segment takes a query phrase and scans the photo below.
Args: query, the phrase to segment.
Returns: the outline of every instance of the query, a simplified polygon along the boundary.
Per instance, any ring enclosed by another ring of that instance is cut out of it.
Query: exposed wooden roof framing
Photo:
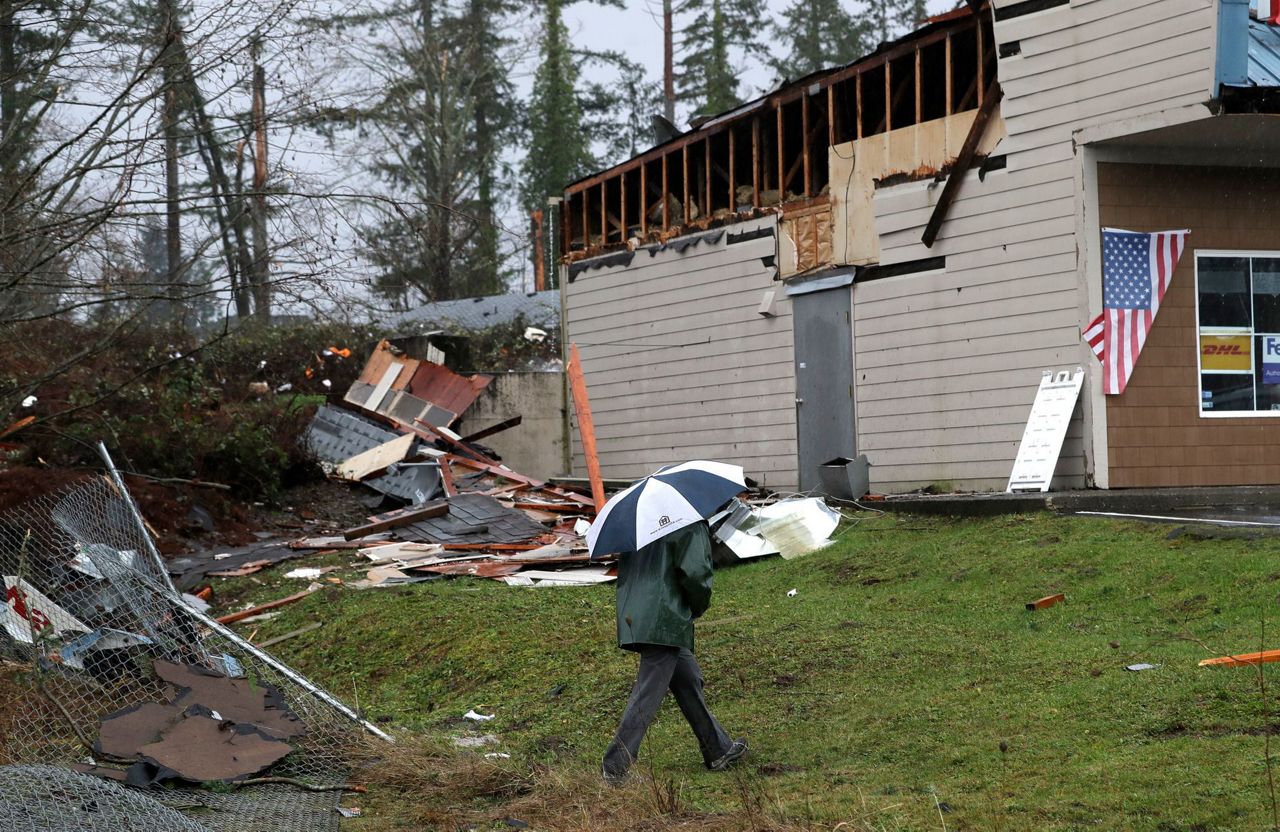
[[[827,197],[829,146],[981,107],[996,66],[989,15],[972,13],[967,7],[932,19],[928,25],[849,65],[813,74],[707,121],[699,127],[609,169],[570,184],[565,190],[562,252],[596,251],[622,245],[633,235],[645,239],[665,236],[688,226],[704,226],[721,217],[777,206],[784,209]]]

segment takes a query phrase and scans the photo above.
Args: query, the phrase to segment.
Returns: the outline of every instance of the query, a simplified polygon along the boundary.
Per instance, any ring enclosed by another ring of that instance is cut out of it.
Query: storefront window
[[[1196,265],[1200,387],[1200,406],[1203,415],[1280,414],[1280,254],[1250,254],[1238,252],[1197,252]]]

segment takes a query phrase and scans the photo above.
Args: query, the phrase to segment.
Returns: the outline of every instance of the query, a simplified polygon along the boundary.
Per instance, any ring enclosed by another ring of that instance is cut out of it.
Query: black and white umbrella
[[[693,461],[663,468],[638,481],[608,501],[587,532],[587,543],[592,556],[635,551],[659,538],[712,516],[736,495],[747,489],[743,467],[711,461]]]

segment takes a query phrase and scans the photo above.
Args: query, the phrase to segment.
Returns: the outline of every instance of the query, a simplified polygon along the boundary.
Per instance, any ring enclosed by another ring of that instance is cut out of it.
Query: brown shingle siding
[[[1195,317],[1195,251],[1210,249],[1267,250],[1275,231],[1266,224],[1280,209],[1280,171],[1213,167],[1098,164],[1100,224],[1143,232],[1190,227],[1192,233],[1125,394],[1106,398],[1111,487],[1184,486],[1280,483],[1280,417],[1205,418],[1198,413],[1197,336]]]

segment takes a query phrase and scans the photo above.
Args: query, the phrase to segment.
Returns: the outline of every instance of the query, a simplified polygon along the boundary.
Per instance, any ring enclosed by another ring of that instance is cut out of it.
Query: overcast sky
[[[662,28],[662,0],[625,0],[625,9],[598,6],[587,2],[576,2],[566,10],[566,22],[575,43],[589,45],[595,48],[619,50],[645,67],[649,77],[661,79],[663,51]],[[772,77],[763,59],[752,60],[749,56],[737,56],[737,64],[742,68],[740,96],[745,100],[755,97],[769,88]],[[928,0],[929,14],[937,14],[956,7],[958,0]],[[782,11],[795,0],[764,0],[772,18],[780,19]],[[862,4],[843,2],[846,8],[855,9]]]

